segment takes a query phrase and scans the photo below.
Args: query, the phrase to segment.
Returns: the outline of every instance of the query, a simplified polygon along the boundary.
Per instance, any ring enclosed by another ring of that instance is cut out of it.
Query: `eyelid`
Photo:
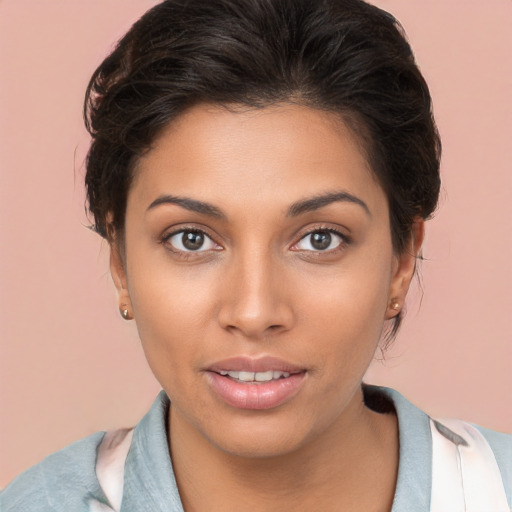
[[[167,245],[171,251],[178,254],[189,255],[205,253],[212,251],[217,251],[223,249],[223,248],[208,231],[204,228],[192,225],[188,226],[181,225],[164,233],[161,237],[160,241],[163,245]],[[180,249],[174,246],[170,242],[171,238],[179,234],[186,232],[200,233],[210,240],[214,244],[219,248],[215,248],[192,250]]]
[[[314,253],[322,255],[323,254],[329,255],[338,252],[344,248],[352,242],[349,236],[348,236],[339,229],[333,227],[327,226],[317,226],[309,229],[305,232],[303,232],[297,242],[295,242],[291,248],[292,250],[305,252],[306,253]],[[334,249],[320,250],[310,249],[312,250],[302,249],[297,249],[296,246],[303,240],[307,237],[318,232],[328,232],[335,235],[341,239],[341,241]]]
[[[186,257],[195,254],[208,253],[206,252],[223,250],[224,248],[221,244],[216,241],[216,237],[210,233],[208,229],[194,225],[179,225],[165,232],[160,238],[160,244],[169,246],[169,250],[179,255]],[[291,249],[297,252],[314,253],[321,255],[331,255],[342,250],[352,242],[351,238],[346,234],[341,229],[326,225],[321,225],[312,227],[301,233],[299,239],[292,245]],[[217,248],[202,250],[183,250],[175,247],[168,242],[173,236],[187,231],[201,233],[217,246]],[[321,250],[315,250],[297,249],[296,246],[304,239],[308,236],[318,232],[329,232],[339,237],[341,241],[335,249]]]

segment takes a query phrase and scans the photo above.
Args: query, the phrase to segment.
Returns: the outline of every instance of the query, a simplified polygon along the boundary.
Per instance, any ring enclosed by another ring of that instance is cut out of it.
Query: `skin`
[[[292,506],[297,510],[391,510],[398,464],[397,422],[394,414],[377,414],[363,405],[361,381],[376,349],[385,322],[398,313],[391,303],[403,305],[423,236],[423,220],[416,221],[408,250],[399,256],[392,248],[387,198],[370,169],[359,141],[336,115],[297,105],[282,104],[259,110],[203,105],[195,106],[166,128],[138,164],[128,198],[123,246],[112,245],[111,270],[121,301],[135,318],[146,356],[153,372],[172,401],[169,423],[171,456],[185,510],[239,510],[242,505],[256,511],[279,510]],[[220,360],[240,356],[275,356],[305,369],[305,378],[296,396],[269,411],[242,410],[227,404],[209,386],[205,368]],[[286,215],[291,205],[305,199],[342,191],[364,202],[366,208],[353,201],[337,201],[295,216]],[[177,204],[164,203],[149,208],[154,201],[168,194],[210,203],[222,212],[222,218],[192,211]],[[200,251],[185,251],[180,230],[200,229],[208,235]],[[338,230],[326,251],[312,245],[311,230],[325,234],[326,229]]]

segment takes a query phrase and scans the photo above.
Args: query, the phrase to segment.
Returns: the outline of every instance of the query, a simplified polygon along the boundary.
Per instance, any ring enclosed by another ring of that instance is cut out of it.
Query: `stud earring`
[[[397,299],[395,298],[393,299],[391,299],[391,303],[390,305],[391,309],[395,310],[396,311],[400,309],[400,305]]]
[[[126,304],[121,304],[119,308],[121,316],[126,320],[130,320],[133,319],[133,315],[131,315],[129,310]]]

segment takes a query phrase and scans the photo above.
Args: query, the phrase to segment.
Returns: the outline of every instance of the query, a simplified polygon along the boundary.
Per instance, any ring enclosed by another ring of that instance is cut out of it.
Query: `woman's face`
[[[197,105],[166,128],[137,166],[127,202],[124,263],[114,247],[111,267],[122,303],[128,304],[134,315],[148,362],[171,400],[173,421],[181,422],[222,451],[247,456],[266,456],[287,453],[360,418],[362,403],[359,384],[374,354],[385,320],[398,313],[389,306],[392,298],[402,304],[414,267],[414,255],[397,256],[392,249],[387,200],[351,131],[334,115],[295,105],[281,105],[258,110],[227,110],[217,106]]]

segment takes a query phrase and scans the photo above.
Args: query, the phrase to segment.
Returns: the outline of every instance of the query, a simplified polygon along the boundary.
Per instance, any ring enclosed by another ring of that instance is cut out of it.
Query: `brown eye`
[[[204,236],[202,233],[194,232],[185,232],[182,236],[182,243],[185,248],[192,251],[197,250],[201,248],[204,242]]]
[[[311,246],[317,250],[325,250],[330,246],[332,238],[330,232],[324,231],[326,232],[316,232],[311,235]]]
[[[217,246],[210,237],[201,231],[193,230],[182,230],[172,234],[165,240],[176,250],[186,252],[200,252],[208,250],[215,249]]]
[[[344,237],[333,230],[325,229],[320,229],[309,233],[300,240],[296,245],[297,250],[324,252],[337,249],[347,241]]]

